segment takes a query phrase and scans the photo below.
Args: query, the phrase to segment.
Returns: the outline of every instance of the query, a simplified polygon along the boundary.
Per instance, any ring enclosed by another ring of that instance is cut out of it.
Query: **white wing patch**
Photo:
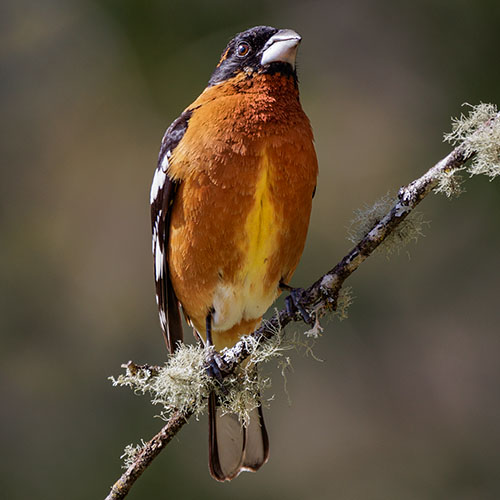
[[[169,159],[171,156],[171,151],[166,151],[158,167],[155,171],[151,188],[150,197],[150,203],[153,204],[157,197],[160,190],[163,189],[167,175],[167,171],[169,166]]]
[[[154,175],[150,195],[150,204],[154,203],[158,195],[158,192],[163,188],[167,176],[165,171],[161,168],[157,168]],[[164,159],[168,158],[165,155]]]
[[[161,161],[160,166],[164,172],[166,172],[168,168],[169,164],[169,158],[170,158],[172,154],[171,151],[167,150],[165,154]]]
[[[160,219],[162,212],[162,210],[158,210],[160,211],[157,213],[155,221],[153,226],[152,245],[152,251],[153,255],[154,255],[156,243],[158,238],[159,224]]]
[[[164,309],[160,309],[159,311],[159,315],[160,321],[162,325],[166,330],[167,327],[167,319],[166,314]]]
[[[158,237],[156,238],[154,254],[155,262],[155,275],[156,281],[160,280],[163,276],[164,256],[163,252],[161,247],[159,238]]]

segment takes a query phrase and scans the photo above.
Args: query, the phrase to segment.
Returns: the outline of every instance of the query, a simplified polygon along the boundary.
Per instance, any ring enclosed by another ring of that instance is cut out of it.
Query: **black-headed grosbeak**
[[[236,35],[228,44],[204,91],[171,125],[165,133],[151,189],[153,248],[157,300],[160,318],[168,349],[172,352],[183,337],[180,306],[187,321],[202,339],[217,350],[234,345],[240,337],[253,331],[260,323],[263,315],[289,281],[300,259],[305,242],[318,170],[311,126],[300,104],[295,63],[296,53],[301,37],[293,31],[258,26]],[[212,476],[219,481],[234,479],[242,470],[256,471],[268,459],[268,439],[260,407],[252,411],[249,425],[244,428],[235,415],[221,415],[213,396],[209,403],[209,465]]]

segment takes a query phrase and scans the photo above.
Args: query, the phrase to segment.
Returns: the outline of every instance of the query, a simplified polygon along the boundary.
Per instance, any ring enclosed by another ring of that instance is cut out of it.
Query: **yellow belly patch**
[[[277,235],[276,231],[275,210],[270,197],[269,188],[269,171],[270,167],[267,155],[263,155],[261,170],[261,174],[256,186],[254,205],[248,216],[245,227],[245,232],[247,236],[246,249],[246,259],[245,264],[239,276],[245,284],[249,286],[250,290],[261,288],[267,271],[270,256],[275,248]]]
[[[276,221],[276,212],[270,196],[270,164],[267,154],[263,154],[260,167],[260,176],[257,181],[254,199],[254,204],[248,215],[244,229],[245,237],[242,241],[242,250],[245,257],[243,264],[234,281],[230,283],[220,283],[216,290],[213,303],[215,312],[214,319],[214,328],[218,330],[228,329],[243,320],[255,319],[261,317],[274,301],[277,295],[277,285],[270,290],[264,286],[272,254],[275,252],[278,239],[278,233]]]

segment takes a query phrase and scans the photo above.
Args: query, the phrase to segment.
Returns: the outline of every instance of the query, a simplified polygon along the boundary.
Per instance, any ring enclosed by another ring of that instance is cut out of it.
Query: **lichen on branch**
[[[169,356],[167,361],[163,367],[152,367],[148,365],[136,365],[130,362],[123,366],[126,372],[116,377],[109,377],[114,386],[123,386],[131,388],[136,394],[150,394],[152,404],[162,406],[159,416],[167,421],[174,412],[188,413],[198,417],[206,411],[208,398],[212,390],[217,394],[223,413],[236,413],[243,423],[247,423],[251,412],[260,404],[260,397],[271,385],[271,378],[262,376],[255,367],[274,360],[280,360],[288,350],[301,349],[311,353],[314,340],[302,340],[297,336],[286,336],[282,330],[271,326],[274,330],[271,338],[266,342],[251,336],[243,338],[249,353],[247,362],[225,376],[222,385],[207,374],[206,365],[209,350],[199,345],[180,344],[175,353]],[[138,451],[130,445],[125,451],[125,458],[129,458],[132,450]],[[231,353],[230,349],[224,349],[221,354]]]
[[[354,216],[348,228],[348,240],[355,244],[359,241],[377,224],[378,224],[387,213],[396,203],[397,198],[388,193],[371,205],[366,204],[363,208],[354,210]],[[387,235],[385,239],[379,247],[379,250],[383,250],[388,257],[398,253],[411,242],[417,242],[420,237],[424,235],[424,226],[430,223],[424,219],[424,214],[418,211],[414,210],[405,217],[405,219]]]
[[[486,175],[492,180],[500,175],[500,123],[497,106],[493,104],[483,103],[475,106],[465,103],[470,109],[468,115],[462,114],[458,117],[452,119],[452,130],[444,135],[444,140],[455,146],[459,145],[463,147],[465,155],[471,158],[469,165],[464,165],[461,169],[447,170],[443,171],[438,178],[438,183],[435,191],[443,193],[450,197],[460,195],[463,191],[463,176],[459,173],[465,170],[470,176],[479,175]]]

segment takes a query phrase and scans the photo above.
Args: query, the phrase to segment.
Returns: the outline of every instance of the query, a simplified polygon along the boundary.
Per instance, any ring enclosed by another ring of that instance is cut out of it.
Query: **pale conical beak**
[[[295,67],[295,62],[298,46],[301,41],[301,37],[293,30],[284,29],[279,31],[269,39],[264,48],[261,60],[261,66],[275,62],[281,62],[288,63],[293,67]]]

